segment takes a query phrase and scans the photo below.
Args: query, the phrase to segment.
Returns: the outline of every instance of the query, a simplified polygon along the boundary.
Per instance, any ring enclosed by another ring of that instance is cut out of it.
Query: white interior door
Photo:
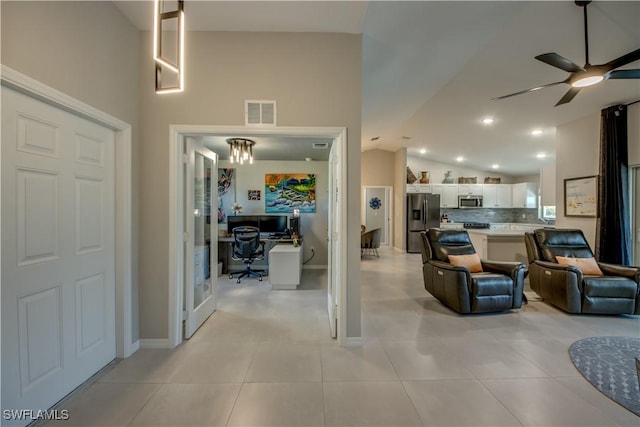
[[[392,221],[391,203],[392,197],[390,187],[372,186],[365,186],[363,193],[363,207],[362,209],[363,217],[362,221],[368,231],[378,228],[382,229],[381,242],[381,246],[390,246]]]
[[[333,144],[330,152],[329,161],[329,184],[330,188],[328,212],[328,238],[329,242],[328,246],[329,250],[328,258],[329,262],[328,269],[328,295],[327,302],[331,336],[337,338],[337,310],[339,302],[339,294],[338,290],[341,266],[340,257],[340,240],[339,240],[341,225],[340,216],[341,182],[339,158],[337,151],[336,144]]]
[[[218,158],[216,154],[205,148],[202,143],[191,138],[186,138],[185,145],[186,162],[185,197],[185,272],[184,288],[185,290],[184,307],[186,314],[184,336],[189,339],[201,325],[216,310],[216,293],[218,256],[217,197],[217,174]]]
[[[115,247],[114,132],[102,126],[2,86],[2,209],[1,216],[2,238],[2,409],[47,409],[115,358]],[[2,425],[27,425],[29,419],[15,422],[6,422]]]

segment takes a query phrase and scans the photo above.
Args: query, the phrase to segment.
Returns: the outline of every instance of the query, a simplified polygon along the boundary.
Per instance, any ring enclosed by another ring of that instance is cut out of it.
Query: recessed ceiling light
[[[490,167],[493,169],[498,169],[499,167],[499,165],[498,164],[494,164]]]
[[[427,150],[423,148],[419,150],[419,153],[422,154],[426,154]]]
[[[312,158],[311,157],[307,157],[306,156],[305,161],[310,162],[308,161],[312,161]]]
[[[542,134],[543,132],[543,131],[539,129],[535,129],[530,132],[532,136],[538,136]]]
[[[546,154],[542,152],[540,154],[539,152],[536,156],[536,157],[541,159],[546,157]]]
[[[490,124],[494,123],[494,119],[491,117],[486,117],[482,119],[482,123],[486,125],[490,125]]]
[[[460,156],[459,155],[456,159],[457,162],[461,162],[464,161],[464,157]]]

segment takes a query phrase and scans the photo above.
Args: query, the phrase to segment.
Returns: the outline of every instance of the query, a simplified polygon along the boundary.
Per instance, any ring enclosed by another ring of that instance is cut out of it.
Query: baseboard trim
[[[144,349],[159,349],[170,348],[168,339],[138,339],[139,344],[139,348]]]
[[[326,269],[329,267],[326,265],[303,265],[303,269]]]
[[[131,343],[130,349],[130,353],[127,357],[131,356],[141,348],[140,340],[139,339]]]
[[[363,345],[364,341],[362,337],[346,337],[343,343],[344,348],[345,347],[359,347]]]

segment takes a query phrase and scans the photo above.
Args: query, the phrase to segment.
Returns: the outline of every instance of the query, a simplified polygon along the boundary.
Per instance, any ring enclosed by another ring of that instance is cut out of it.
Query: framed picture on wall
[[[298,209],[302,213],[316,213],[316,174],[292,173],[270,173],[265,175],[265,213],[291,213],[294,209]]]
[[[592,176],[564,179],[564,198],[565,216],[570,217],[596,217],[598,212],[598,175]]]
[[[251,201],[257,201],[261,200],[261,190],[248,190],[248,200]]]

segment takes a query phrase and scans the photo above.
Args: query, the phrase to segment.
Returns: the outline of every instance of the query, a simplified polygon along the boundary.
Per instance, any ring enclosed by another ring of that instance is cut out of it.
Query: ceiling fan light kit
[[[575,4],[583,8],[584,24],[585,56],[585,65],[581,67],[566,58],[554,52],[542,54],[535,57],[535,59],[562,70],[570,73],[569,77],[564,80],[536,87],[494,98],[491,100],[499,100],[561,84],[568,84],[572,87],[565,94],[556,104],[556,106],[568,103],[577,95],[581,88],[592,86],[605,80],[614,79],[640,79],[640,69],[622,70],[616,69],[633,62],[640,60],[640,48],[632,51],[618,58],[612,60],[607,63],[598,65],[590,65],[589,60],[588,29],[587,7],[592,1],[579,1],[575,0]]]

